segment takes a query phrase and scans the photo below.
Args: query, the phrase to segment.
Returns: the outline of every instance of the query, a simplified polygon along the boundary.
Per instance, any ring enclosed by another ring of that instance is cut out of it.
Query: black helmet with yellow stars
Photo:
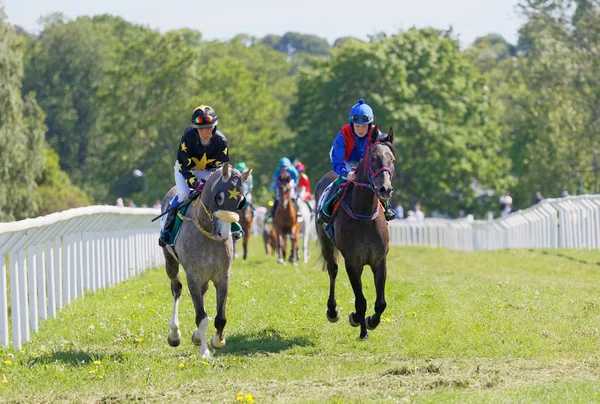
[[[216,127],[218,122],[218,118],[214,110],[210,106],[202,105],[194,109],[191,121],[192,121],[192,127],[197,128],[212,128]]]

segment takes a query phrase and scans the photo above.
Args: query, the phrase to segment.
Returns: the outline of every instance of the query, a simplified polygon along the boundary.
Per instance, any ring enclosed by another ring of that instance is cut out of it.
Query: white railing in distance
[[[595,249],[600,248],[600,195],[581,195],[554,199],[547,199],[529,208],[492,221],[470,221],[466,219],[447,220],[443,219],[426,219],[421,222],[402,220],[395,220],[389,223],[391,245],[439,247],[464,251],[529,248],[562,248]]]

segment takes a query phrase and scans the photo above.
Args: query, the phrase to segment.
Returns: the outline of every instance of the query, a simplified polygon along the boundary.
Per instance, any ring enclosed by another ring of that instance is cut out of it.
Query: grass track
[[[274,258],[267,258],[257,240],[252,241],[249,262],[234,261],[228,304],[227,345],[209,362],[203,362],[190,338],[195,326],[191,300],[186,290],[179,307],[183,341],[177,349],[167,346],[166,339],[172,304],[168,279],[163,269],[153,270],[114,288],[90,294],[64,308],[56,319],[45,322],[22,351],[0,350],[0,401],[31,402],[236,402],[237,392],[243,392],[242,401],[269,402],[329,402],[333,403],[372,402],[600,402],[599,372],[600,300],[598,293],[600,253],[595,251],[509,251],[468,253],[412,248],[392,248],[388,257],[387,309],[382,323],[365,342],[358,339],[359,330],[348,325],[347,316],[353,309],[353,297],[345,271],[339,271],[337,292],[342,318],[336,325],[326,322],[325,313],[329,279],[312,258],[310,265],[296,267],[277,265]],[[369,268],[362,276],[371,314],[375,293]],[[214,291],[211,286],[206,298],[209,315],[214,317]]]

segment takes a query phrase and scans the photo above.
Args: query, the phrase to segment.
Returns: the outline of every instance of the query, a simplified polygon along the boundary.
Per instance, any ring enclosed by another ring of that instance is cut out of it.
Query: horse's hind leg
[[[214,323],[216,331],[211,340],[211,344],[216,350],[224,347],[226,343],[224,335],[224,328],[226,324],[226,303],[228,294],[229,282],[229,274],[228,271],[215,283],[217,307],[217,312]]]
[[[173,302],[172,316],[169,323],[170,331],[168,335],[168,342],[170,346],[175,347],[181,344],[181,333],[179,329],[178,308],[179,300],[181,296],[182,286],[179,276],[179,264],[175,258],[170,253],[165,250],[164,254],[166,262],[165,265],[167,274],[171,281],[171,289],[174,301]]]
[[[193,302],[196,314],[196,323],[197,327],[192,334],[192,339],[193,343],[200,346],[201,359],[209,359],[211,356],[210,352],[208,348],[206,333],[208,322],[208,317],[204,307],[204,296],[208,288],[208,281],[200,286],[197,280],[192,276],[188,276],[188,286]]]
[[[386,264],[386,258],[384,257],[382,261],[374,268],[372,267],[374,278],[376,291],[375,312],[373,316],[368,316],[366,319],[366,326],[370,331],[376,328],[380,322],[381,315],[386,308],[385,293],[385,287],[387,271]]]
[[[351,325],[355,327],[360,325],[361,330],[360,333],[360,338],[364,339],[368,338],[365,316],[367,303],[362,290],[362,280],[361,282],[362,267],[349,265],[346,261],[346,268],[355,297],[355,312],[349,315],[349,321]]]

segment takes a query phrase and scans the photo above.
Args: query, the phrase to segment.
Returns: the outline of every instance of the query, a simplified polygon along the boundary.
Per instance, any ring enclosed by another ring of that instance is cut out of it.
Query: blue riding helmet
[[[279,164],[278,164],[280,168],[286,168],[290,166],[291,164],[290,159],[286,157],[282,157],[279,161]]]
[[[349,122],[352,123],[365,124],[369,124],[373,122],[373,112],[370,106],[365,103],[364,99],[359,99],[358,103],[353,106],[350,110],[349,117]]]

